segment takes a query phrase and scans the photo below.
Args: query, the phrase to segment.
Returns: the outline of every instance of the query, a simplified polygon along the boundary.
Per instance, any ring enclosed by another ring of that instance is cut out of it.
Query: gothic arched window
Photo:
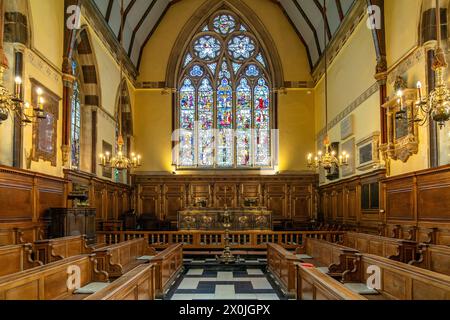
[[[256,37],[247,25],[232,12],[222,10],[211,16],[191,39],[184,54],[178,79],[177,120],[179,131],[177,157],[177,166],[181,168],[252,168],[269,167],[273,165],[271,133],[273,120],[272,109],[271,76],[268,71],[266,57]]]
[[[73,87],[71,103],[71,162],[72,168],[79,170],[80,168],[80,151],[81,129],[81,113],[80,90],[80,85],[76,77],[73,83]],[[72,63],[72,71],[74,76],[77,77],[78,73],[78,65],[74,60]]]

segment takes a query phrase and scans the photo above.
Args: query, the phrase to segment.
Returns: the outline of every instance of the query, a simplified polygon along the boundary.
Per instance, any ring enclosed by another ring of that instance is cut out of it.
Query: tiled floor
[[[169,292],[166,298],[170,300],[279,300],[284,298],[276,287],[276,286],[267,276],[260,267],[248,266],[241,265],[234,268],[229,266],[222,269],[218,266],[212,267],[206,266],[200,267],[193,264]]]

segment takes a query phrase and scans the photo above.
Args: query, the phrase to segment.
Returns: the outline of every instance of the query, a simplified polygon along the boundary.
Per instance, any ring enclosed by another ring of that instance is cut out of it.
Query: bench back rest
[[[14,245],[0,246],[0,276],[2,276],[22,271],[28,268],[27,260],[28,258],[28,254],[31,254],[31,247],[30,243],[25,245]]]
[[[300,300],[368,300],[360,295],[355,293],[336,280],[314,268],[309,268],[301,266],[299,263],[295,263],[297,271],[297,299]]]
[[[378,266],[381,270],[381,291],[390,298],[404,300],[450,300],[450,276],[434,272],[378,256],[367,254],[361,254],[357,255],[360,260],[360,270],[362,278],[361,282],[366,283],[369,275],[366,271],[369,266]]]
[[[37,255],[37,259],[43,262],[44,264],[60,260],[66,258],[78,255],[89,253],[86,242],[86,239],[84,235],[78,235],[76,236],[71,236],[52,239],[47,239],[43,240],[35,241],[34,245],[34,249]]]
[[[352,232],[347,232],[344,236],[344,245],[355,249],[363,253],[373,254],[376,255],[407,263],[414,259],[417,249],[417,243],[413,241],[379,236],[375,235]]]
[[[138,238],[103,247],[94,250],[93,253],[98,254],[106,254],[110,255],[110,259],[111,263],[120,265],[125,266],[129,264],[134,262],[137,258],[146,254],[147,253],[148,245],[145,238]]]
[[[429,270],[448,275],[450,276],[450,246],[438,245],[433,245],[423,244],[419,246],[420,257],[418,261],[414,261],[412,264]]]
[[[323,240],[311,238],[307,238],[306,243],[306,253],[325,265],[338,264],[340,263],[340,257],[342,254],[357,253],[357,250],[348,247],[333,243]]]
[[[68,266],[78,266],[81,271],[81,287],[93,281],[93,262],[89,255],[79,255],[81,256],[72,257],[42,266],[33,268],[6,276],[0,277],[0,300],[49,300],[63,298],[73,293],[67,288],[68,270]]]
[[[116,280],[111,284],[86,298],[85,300],[155,300],[155,264],[143,264],[130,271]]]

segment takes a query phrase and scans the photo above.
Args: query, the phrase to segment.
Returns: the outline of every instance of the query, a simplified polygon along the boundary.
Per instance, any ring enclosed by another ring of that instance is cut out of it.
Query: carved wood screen
[[[32,92],[31,97],[31,102],[32,106],[37,106],[37,101],[38,99],[36,91],[37,88],[41,88],[43,92],[42,96],[44,100],[43,110],[44,110],[45,119],[40,119],[33,123],[33,134],[32,161],[38,161],[42,159],[51,163],[52,167],[57,165],[57,124],[59,117],[59,101],[62,99],[59,97],[44,86],[34,79],[30,79]]]

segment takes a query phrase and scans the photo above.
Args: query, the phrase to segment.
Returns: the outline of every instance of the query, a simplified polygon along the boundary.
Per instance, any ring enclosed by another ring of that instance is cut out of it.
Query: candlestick
[[[417,87],[418,91],[419,101],[422,101],[422,94],[421,90],[422,86],[420,81],[417,82]]]
[[[15,79],[15,90],[16,96],[19,100],[21,96],[21,89],[22,81],[21,77],[17,76]]]

